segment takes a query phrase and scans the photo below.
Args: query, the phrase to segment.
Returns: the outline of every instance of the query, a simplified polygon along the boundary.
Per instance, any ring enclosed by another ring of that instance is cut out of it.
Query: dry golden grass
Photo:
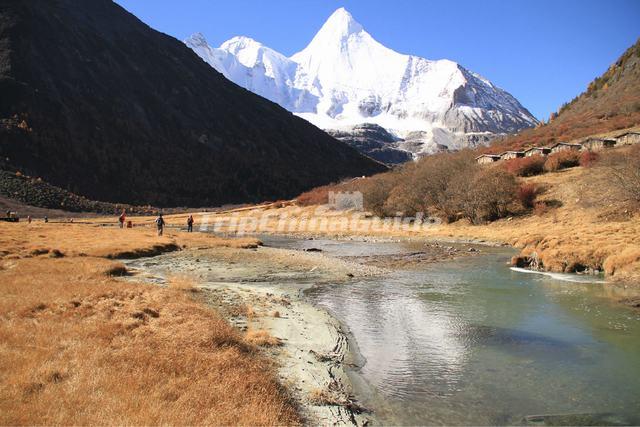
[[[191,278],[187,276],[178,275],[174,275],[167,278],[167,284],[170,289],[185,291],[194,291],[196,288]]]
[[[204,233],[188,233],[168,228],[160,238],[152,227],[135,227],[131,229],[121,229],[106,225],[105,219],[95,219],[84,222],[64,223],[20,223],[16,224],[0,223],[0,256],[26,257],[47,254],[56,250],[68,256],[91,256],[111,258],[131,258],[154,255],[181,248],[218,247],[252,248],[260,244],[259,240],[250,237],[227,239]]]
[[[357,410],[361,409],[349,394],[344,389],[341,384],[334,380],[328,384],[325,388],[311,390],[308,396],[309,401],[314,405],[323,406],[339,405],[349,407],[357,411]]]
[[[113,276],[127,273],[123,264],[104,258],[123,251],[137,251],[167,244],[186,245],[203,243],[202,239],[171,235],[159,238],[144,230],[107,229],[90,225],[32,224],[0,224],[0,421],[2,425],[62,424],[67,425],[108,424],[138,425],[177,424],[184,425],[221,424],[268,425],[301,423],[295,408],[276,380],[272,366],[252,343],[210,309],[192,299],[184,278],[180,286],[164,288],[124,281]],[[53,259],[37,248],[58,249],[66,256]]]
[[[268,331],[264,330],[250,330],[245,334],[245,339],[249,342],[257,346],[266,347],[280,346],[282,343],[280,339],[271,335]]]

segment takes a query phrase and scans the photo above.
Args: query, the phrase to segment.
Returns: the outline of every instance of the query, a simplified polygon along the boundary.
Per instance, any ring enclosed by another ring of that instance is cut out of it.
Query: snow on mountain
[[[324,129],[342,129],[346,131],[364,123],[378,125],[405,141],[396,142],[397,147],[419,154],[431,153],[443,148],[455,149],[487,142],[496,136],[517,131],[534,125],[538,122],[515,98],[486,79],[449,60],[428,60],[420,57],[398,53],[377,42],[343,7],[331,15],[306,48],[289,58],[248,37],[235,37],[225,42],[218,48],[210,47],[201,34],[195,34],[185,41],[202,59],[235,83],[279,104],[290,111]]]

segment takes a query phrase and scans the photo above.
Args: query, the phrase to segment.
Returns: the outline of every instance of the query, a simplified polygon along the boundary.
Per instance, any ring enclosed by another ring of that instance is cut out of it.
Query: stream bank
[[[249,334],[262,334],[275,339],[277,344],[269,344],[263,349],[276,363],[281,383],[286,386],[301,409],[301,414],[310,424],[333,425],[366,425],[374,419],[355,399],[347,369],[356,365],[347,335],[340,324],[325,311],[308,303],[303,296],[303,290],[320,283],[343,284],[355,277],[361,278],[381,274],[382,270],[332,259],[321,254],[262,247],[253,250],[226,248],[183,251],[150,258],[127,261],[127,269],[134,273],[136,278],[162,285],[175,276],[192,282],[198,290],[196,297],[217,310],[233,325]]]
[[[364,364],[347,329],[325,310],[310,303],[304,292],[312,288],[327,286],[349,286],[353,281],[370,280],[387,275],[399,265],[417,265],[436,260],[478,254],[478,249],[469,252],[453,246],[420,242],[411,244],[411,250],[398,247],[396,242],[388,241],[377,243],[370,249],[365,242],[337,242],[329,240],[292,239],[278,236],[261,236],[267,246],[250,249],[222,248],[192,249],[148,258],[126,261],[127,268],[136,278],[161,285],[175,277],[194,283],[198,290],[197,297],[221,313],[230,323],[249,334],[260,334],[264,331],[280,343],[263,348],[276,362],[281,382],[288,388],[300,407],[303,416],[310,424],[333,425],[363,425],[375,422],[375,417],[358,402],[353,382],[363,385],[356,372]],[[336,256],[336,250],[347,252],[347,256]]]
[[[140,261],[129,266],[158,275],[189,274],[199,285],[209,305],[232,308],[225,314],[240,330],[265,330],[282,341],[282,346],[268,348],[280,369],[281,381],[288,386],[311,424],[473,424],[478,425],[578,423],[627,424],[639,421],[640,387],[632,379],[640,376],[640,317],[633,311],[610,301],[612,288],[598,284],[560,281],[553,277],[510,270],[507,264],[513,249],[416,241],[369,241],[263,236],[266,246],[254,250],[214,249],[181,252]],[[360,413],[360,405],[372,409],[374,414]]]

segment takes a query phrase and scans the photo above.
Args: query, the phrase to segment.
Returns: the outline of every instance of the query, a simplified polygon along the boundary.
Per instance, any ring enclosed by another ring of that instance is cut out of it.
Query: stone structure
[[[487,154],[483,154],[475,158],[475,159],[478,164],[487,164],[495,162],[500,160],[502,158],[498,155]]]
[[[330,191],[328,195],[328,199],[329,205],[335,209],[342,210],[353,209],[361,211],[364,210],[363,194],[359,191],[349,192],[336,192]]]

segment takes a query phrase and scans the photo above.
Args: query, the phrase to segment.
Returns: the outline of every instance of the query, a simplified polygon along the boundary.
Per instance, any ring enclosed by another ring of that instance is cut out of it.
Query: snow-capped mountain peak
[[[197,33],[185,41],[203,59],[234,82],[275,102],[324,129],[342,129],[366,123],[377,124],[398,137],[413,141],[400,147],[413,151],[427,153],[442,147],[455,148],[487,142],[497,135],[514,132],[537,123],[536,119],[509,94],[482,77],[449,60],[434,61],[415,56],[398,53],[376,41],[346,9],[340,7],[331,15],[306,47],[289,58],[248,37],[235,37],[225,42],[217,49],[209,46],[202,35]]]
[[[301,65],[311,80],[316,79],[323,82],[325,89],[329,86],[343,89],[369,92],[369,89],[389,81],[390,77],[397,75],[406,62],[405,57],[385,47],[374,39],[343,7],[333,13],[305,49],[293,55],[291,59]]]
[[[289,71],[295,67],[287,57],[251,38],[242,36],[237,36],[224,42],[219,49],[227,52],[236,57],[239,62],[246,67],[250,68],[262,68],[268,77],[276,79],[280,77],[290,78]]]
[[[363,26],[355,20],[351,14],[345,9],[341,7],[334,12],[327,20],[316,34],[311,43],[318,42],[326,42],[341,41],[352,35],[364,31]]]
[[[245,50],[250,50],[254,51],[259,50],[265,48],[261,43],[249,37],[243,36],[236,36],[221,44],[220,49],[228,50],[228,52],[236,55],[240,53]]]

